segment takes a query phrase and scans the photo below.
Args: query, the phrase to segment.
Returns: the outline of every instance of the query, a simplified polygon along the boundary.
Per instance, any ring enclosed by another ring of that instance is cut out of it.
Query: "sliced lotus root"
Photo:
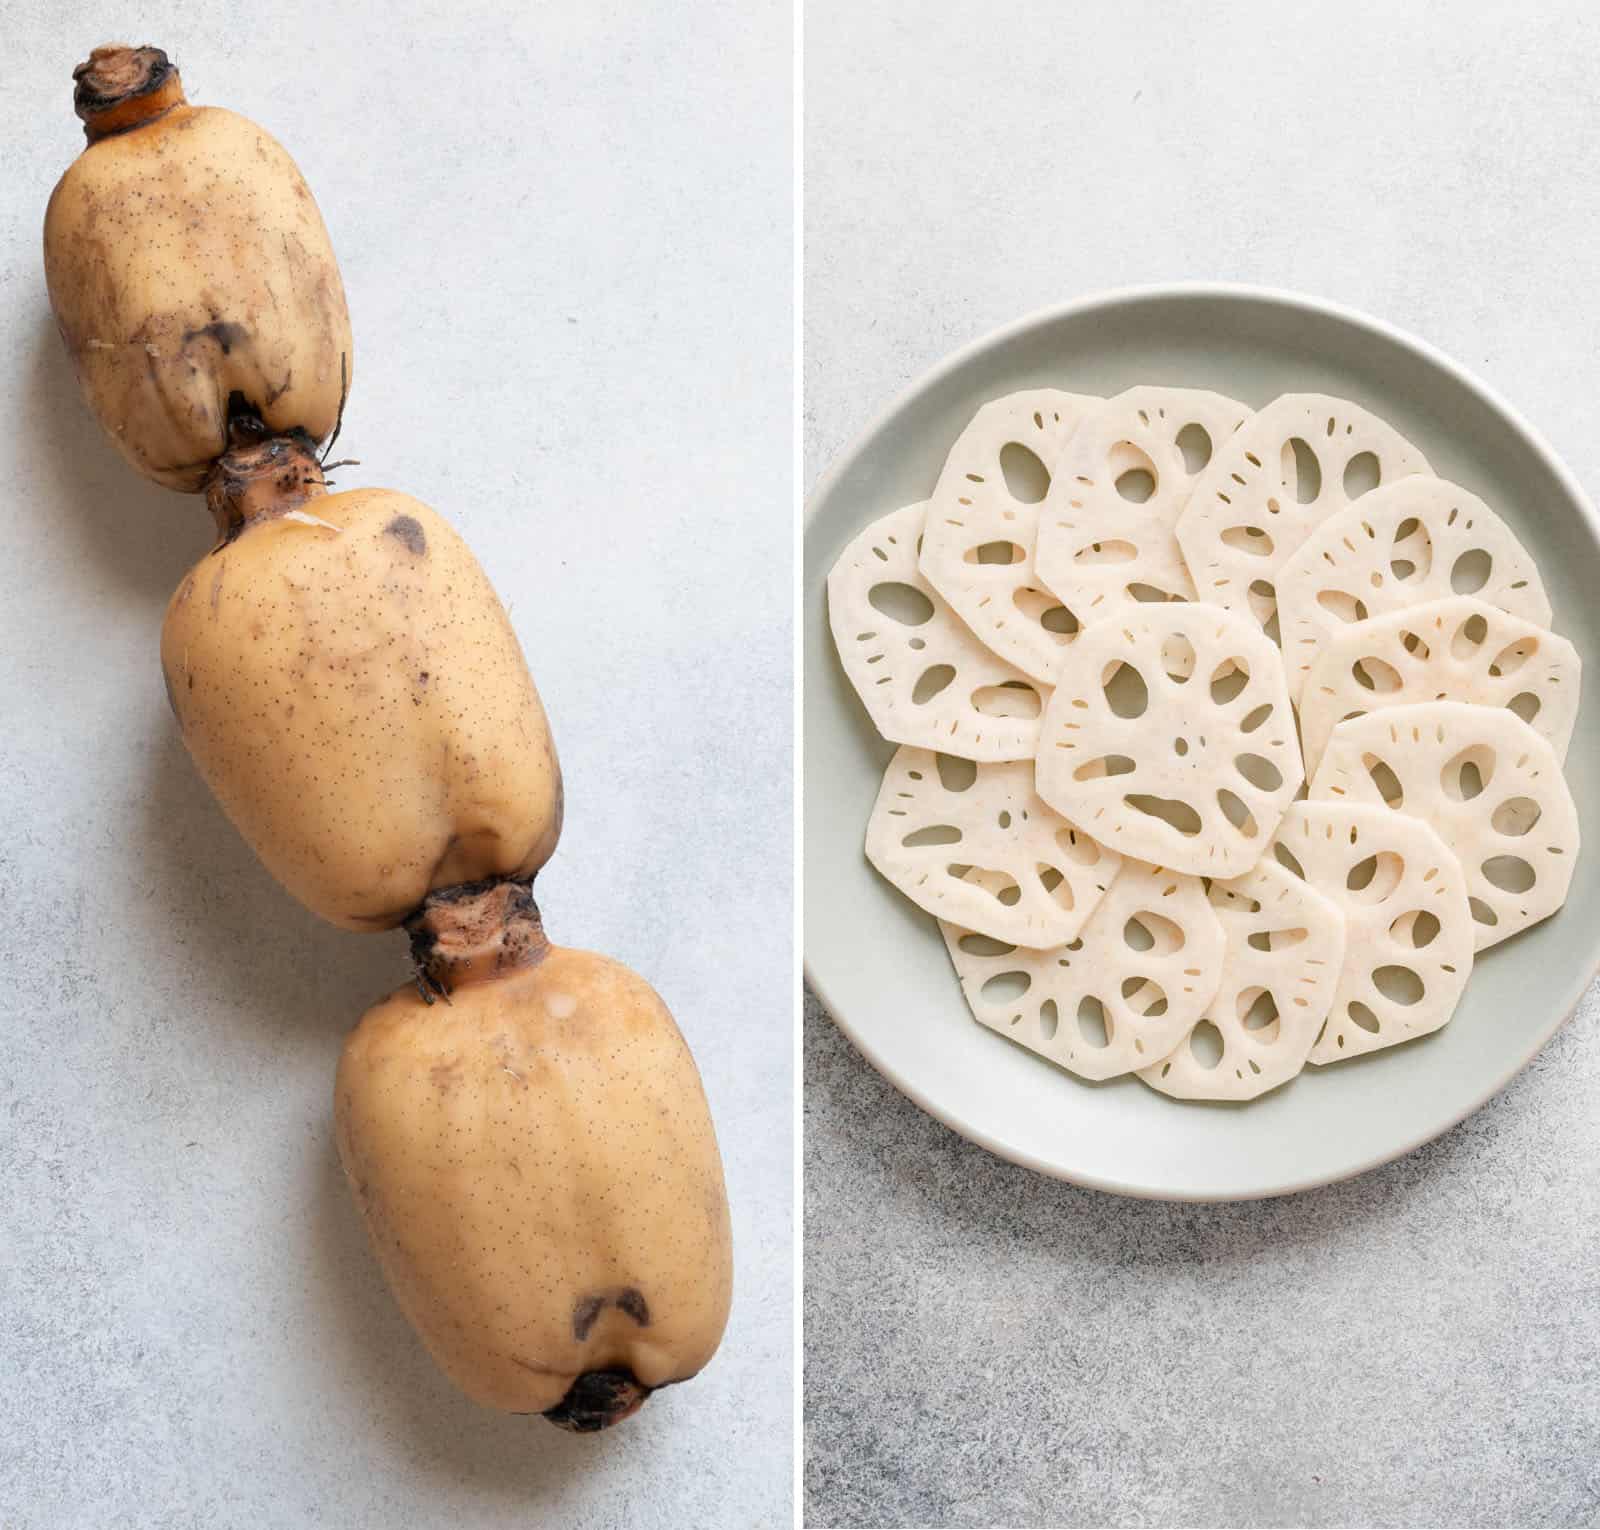
[[[1119,616],[1086,629],[1065,655],[1041,724],[1036,789],[1046,801],[1101,842],[1127,856],[1199,875],[1230,877],[1246,871],[1260,859],[1285,808],[1303,781],[1303,768],[1278,649],[1250,620],[1212,605],[1175,603],[1126,608]]]
[[[1478,498],[1446,480],[1417,476],[1374,491],[1324,523],[1279,570],[1277,589],[1282,645],[1291,698],[1298,701],[1312,663],[1345,626],[1457,594],[1474,594],[1484,602],[1543,627],[1550,625],[1550,606],[1534,562],[1502,520]]]
[[[1048,690],[988,651],[924,579],[917,564],[925,505],[911,505],[873,522],[846,547],[828,577],[829,621],[841,662],[877,730],[887,739],[983,761],[1030,759],[1035,751],[1041,708]]]
[[[1333,732],[1311,788],[1310,799],[1381,804],[1430,824],[1462,864],[1479,951],[1553,914],[1565,902],[1579,847],[1579,824],[1574,802],[1551,745],[1506,708],[1438,701],[1391,709],[1341,723]]]
[[[1385,709],[1436,700],[1452,700],[1508,708],[1550,743],[1559,761],[1565,759],[1578,708],[1582,664],[1574,646],[1562,637],[1469,596],[1454,596],[1351,625],[1334,635],[1312,664],[1298,705],[1307,775],[1314,774],[1331,731],[1341,721]]]
[[[1104,618],[1131,600],[1193,599],[1194,589],[1174,532],[1198,472],[1250,415],[1249,407],[1212,392],[1136,386],[1088,412],[1059,456],[1039,517],[1035,564],[1038,578],[1086,625]]]
[[[1116,874],[1122,858],[1097,844],[1036,797],[1031,761],[979,764],[904,747],[891,759],[867,830],[866,857],[887,880],[925,911],[996,939],[1034,947],[1057,946],[1075,937]]]
[[[1061,651],[1079,627],[1078,618],[1042,587],[1033,566],[1039,511],[1059,454],[1086,411],[1101,403],[1101,399],[1051,390],[1029,390],[995,400],[980,409],[951,449],[929,505],[921,556],[923,575],[992,651],[1042,682],[1050,683]]]
[[[1216,454],[1195,485],[1175,532],[1199,598],[1253,616],[1269,634],[1276,634],[1276,573],[1322,522],[1374,487],[1431,470],[1423,454],[1380,419],[1353,403],[1319,394],[1287,394],[1257,412]]]
[[[1168,1053],[1199,1019],[1218,988],[1223,966],[1223,932],[1199,879],[1128,860],[1074,942],[1046,951],[1011,946],[943,920],[940,925],[970,1008],[978,1021],[1083,1077],[1100,1080],[1132,1071]]]
[[[1451,1019],[1473,965],[1474,934],[1464,875],[1455,855],[1426,823],[1383,807],[1340,801],[1298,801],[1286,813],[1273,846],[1275,857],[1340,906],[1345,918],[1345,954],[1328,1019],[1307,1060],[1316,1064],[1334,1062],[1390,1046],[1439,1029]]]
[[[1344,959],[1345,924],[1338,906],[1273,860],[1265,860],[1239,878],[1213,882],[1208,895],[1223,927],[1225,950],[1220,987],[1204,1016],[1167,1058],[1140,1073],[1142,1080],[1161,1092],[1182,1099],[1249,1101],[1298,1075],[1330,1009]]]

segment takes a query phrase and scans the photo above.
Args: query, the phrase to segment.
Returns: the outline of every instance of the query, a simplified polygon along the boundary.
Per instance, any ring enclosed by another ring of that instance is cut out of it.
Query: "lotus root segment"
[[[354,367],[351,329],[340,274],[321,215],[297,167],[280,145],[255,123],[220,108],[188,105],[176,72],[159,49],[100,48],[78,71],[77,103],[90,142],[61,178],[49,202],[44,229],[45,268],[51,304],[85,398],[107,435],[139,473],[174,490],[198,491],[230,443],[231,426],[245,420],[259,435],[301,435],[320,442],[334,431]]]
[[[1335,1062],[1403,1042],[1439,1029],[1451,1020],[1473,966],[1474,931],[1461,864],[1436,833],[1418,819],[1368,804],[1299,801],[1287,811],[1272,850],[1276,857],[1340,907],[1346,927],[1345,958],[1327,1021],[1307,1060],[1316,1064]]]
[[[570,1429],[596,1430],[627,1416],[656,1388],[694,1376],[712,1357],[725,1326],[731,1297],[731,1241],[720,1156],[697,1069],[667,1009],[643,979],[604,957],[540,942],[536,957],[508,970],[455,981],[448,1003],[426,1004],[416,987],[403,988],[368,1011],[345,1044],[335,1084],[336,1134],[344,1171],[392,1293],[443,1372],[475,1402],[514,1413],[541,1413]]]
[[[1381,710],[1436,700],[1451,700],[1509,709],[1549,741],[1559,761],[1565,759],[1580,700],[1581,660],[1569,640],[1470,596],[1453,596],[1352,624],[1335,633],[1311,665],[1298,706],[1307,775],[1315,773],[1332,729],[1343,720]]]
[[[1291,698],[1298,701],[1311,666],[1346,626],[1458,594],[1469,594],[1538,626],[1549,626],[1552,611],[1535,563],[1504,522],[1482,500],[1443,480],[1418,476],[1374,491],[1321,525],[1280,570],[1277,591],[1281,639]]]
[[[345,929],[394,928],[435,889],[497,876],[529,876],[554,851],[562,820],[561,773],[541,702],[506,612],[469,548],[441,517],[417,500],[390,490],[319,494],[246,523],[191,570],[168,605],[160,652],[168,693],[190,755],[224,810],[273,875],[309,909]]]
[[[1131,1072],[1169,1054],[1203,1015],[1221,980],[1224,950],[1223,932],[1200,879],[1126,860],[1118,875],[1074,942],[1046,951],[1010,946],[944,921],[940,926],[971,1012],[981,1023],[1083,1077],[1099,1080]]]
[[[1059,456],[1040,514],[1035,559],[1038,579],[1088,626],[1138,599],[1193,599],[1195,590],[1174,532],[1202,464],[1237,431],[1251,413],[1247,406],[1214,393],[1191,389],[1135,387],[1087,413]]]
[[[1041,388],[1009,395],[981,407],[950,451],[929,504],[921,555],[923,574],[990,650],[1041,682],[1050,684],[1059,655],[1079,625],[1079,618],[1043,587],[1033,564],[1038,518],[1059,454],[1084,415],[1102,400]]]
[[[868,827],[866,857],[890,883],[927,912],[999,940],[1030,947],[1053,947],[1074,939],[1118,872],[1121,857],[1097,844],[1036,796],[1032,761],[981,764],[903,747],[890,762]]]
[[[1218,450],[1197,482],[1175,531],[1200,599],[1252,617],[1266,630],[1276,631],[1276,577],[1279,569],[1324,521],[1376,487],[1431,470],[1423,454],[1386,423],[1355,403],[1319,394],[1287,394],[1267,405]]]
[[[842,666],[878,732],[888,740],[984,761],[1032,759],[1046,688],[988,650],[921,574],[918,560],[927,506],[909,505],[869,525],[842,551],[828,579],[829,622]]]
[[[1139,1073],[1142,1080],[1161,1092],[1180,1099],[1245,1101],[1259,1097],[1299,1074],[1331,1008],[1345,952],[1344,918],[1336,904],[1272,860],[1264,860],[1241,877],[1212,883],[1208,893],[1226,939],[1221,984],[1203,1019],[1185,1035],[1169,1057]],[[1210,1027],[1203,1049],[1200,1033]]]
[[[1041,728],[1036,776],[1037,791],[1051,806],[1114,851],[1197,875],[1235,877],[1257,863],[1304,775],[1278,651],[1253,623],[1221,608],[1191,603],[1137,606],[1084,631],[1064,658]]]
[[[1310,799],[1378,804],[1423,821],[1433,828],[1462,864],[1475,927],[1477,950],[1482,950],[1555,913],[1566,900],[1580,844],[1578,814],[1552,746],[1507,709],[1446,701],[1393,708],[1342,723],[1335,728],[1311,788]]]

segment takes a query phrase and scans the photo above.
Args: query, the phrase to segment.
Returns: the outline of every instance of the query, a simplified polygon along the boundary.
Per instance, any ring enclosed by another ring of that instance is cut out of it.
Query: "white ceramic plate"
[[[1537,559],[1555,609],[1555,623],[1585,658],[1584,703],[1566,767],[1587,836],[1600,784],[1600,601],[1600,522],[1575,480],[1533,429],[1483,384],[1432,348],[1380,322],[1324,302],[1256,288],[1185,285],[1108,293],[1029,317],[958,352],[910,388],[834,464],[808,506],[804,556],[804,853],[806,974],[835,1018],[868,1060],[914,1102],[968,1138],[1017,1163],[1105,1191],[1170,1199],[1221,1200],[1280,1194],[1348,1177],[1404,1154],[1449,1128],[1511,1080],[1570,1013],[1595,971],[1600,950],[1600,852],[1592,845],[1579,862],[1567,906],[1555,917],[1482,955],[1455,1019],[1441,1034],[1325,1069],[1312,1069],[1264,1099],[1242,1106],[1173,1102],[1129,1077],[1094,1086],[1059,1070],[970,1019],[934,922],[879,879],[862,855],[864,829],[891,747],[877,738],[839,666],[827,631],[825,578],[839,550],[869,520],[930,493],[949,445],[981,402],[1019,388],[1045,386],[1108,395],[1141,381],[1213,389],[1259,406],[1283,391],[1324,391],[1366,404],[1418,444],[1438,474],[1467,486],[1497,508]]]

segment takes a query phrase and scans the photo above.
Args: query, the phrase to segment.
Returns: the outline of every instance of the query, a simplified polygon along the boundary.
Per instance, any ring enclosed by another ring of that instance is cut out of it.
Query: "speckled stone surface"
[[[0,1518],[5,1530],[366,1527],[750,1527],[788,1524],[792,1492],[791,565],[790,18],[781,3],[335,6],[11,2],[3,11],[13,53],[1,101],[0,436],[0,955],[6,978],[0,1093]],[[331,1134],[332,1071],[347,1027],[408,972],[403,937],[341,934],[301,911],[261,871],[194,775],[163,700],[156,641],[166,599],[210,539],[203,505],[137,482],[87,417],[45,304],[38,232],[50,187],[83,142],[71,109],[72,64],[131,27],[177,59],[192,99],[238,108],[287,143],[319,199],[343,267],[356,334],[356,378],[338,454],[362,458],[340,485],[387,484],[417,495],[460,527],[508,603],[552,719],[568,782],[567,830],[538,891],[554,939],[610,953],[647,975],[672,1006],[700,1063],[726,1156],[736,1251],[735,1307],[724,1348],[706,1372],[606,1436],[582,1438],[473,1407],[438,1375],[384,1289],[338,1172]]]
[[[806,1523],[826,1526],[1600,1525],[1600,995],[1592,989],[1577,1014],[1511,1088],[1444,1138],[1379,1172],[1286,1200],[1214,1208],[1133,1202],[1073,1189],[996,1160],[924,1115],[870,1070],[812,1000],[806,1019]],[[1587,5],[1330,6],[1002,5],[811,0],[807,8],[806,433],[808,483],[897,390],[956,346],[1029,310],[1107,286],[1184,278],[1256,281],[1345,300],[1420,334],[1479,371],[1535,421],[1591,490],[1600,485],[1600,313],[1589,258],[1600,234],[1591,170],[1600,114],[1589,79],[1600,17]]]

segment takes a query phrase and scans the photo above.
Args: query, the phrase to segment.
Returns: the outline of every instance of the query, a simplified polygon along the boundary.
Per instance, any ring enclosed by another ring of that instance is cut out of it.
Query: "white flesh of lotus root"
[[[1064,658],[1041,724],[1036,776],[1039,795],[1102,843],[1126,855],[1197,875],[1237,876],[1259,861],[1282,814],[1303,780],[1302,762],[1278,650],[1253,622],[1220,608],[1194,602],[1128,607],[1118,616],[1085,630]]]
[[[965,758],[988,761],[1028,759],[1034,754],[1045,688],[988,651],[920,574],[917,557],[926,506],[913,504],[873,522],[845,548],[828,577],[829,622],[843,667],[879,733],[889,741],[939,750]]]
[[[1217,1031],[1221,1054],[1204,1060],[1194,1048],[1196,1025],[1167,1059],[1139,1073],[1142,1079],[1160,1092],[1182,1099],[1251,1100],[1299,1074],[1330,1009],[1344,958],[1345,934],[1343,914],[1329,899],[1269,858],[1238,878],[1212,883],[1209,896],[1221,922],[1226,944],[1221,984],[1203,1019]]]
[[[1384,805],[1430,824],[1462,863],[1479,951],[1553,914],[1565,902],[1579,846],[1579,823],[1573,799],[1551,745],[1507,709],[1445,700],[1392,709],[1342,723],[1334,729],[1310,792],[1311,800],[1349,801]]]
[[[923,575],[992,651],[1040,681],[1050,683],[1061,652],[1077,629],[1078,619],[1041,586],[1033,564],[1042,486],[1036,499],[1018,498],[1009,485],[1002,458],[1008,447],[1022,447],[1037,460],[1032,467],[1053,474],[1059,454],[1086,411],[1102,403],[1101,399],[1053,390],[1031,390],[1007,396],[983,406],[952,447],[929,505],[921,558]]]
[[[943,920],[941,928],[971,1011],[980,1022],[1081,1076],[1098,1080],[1127,1073],[1171,1052],[1178,1041],[1196,1023],[1215,994],[1223,967],[1223,934],[1200,879],[1127,860],[1075,942],[1046,951],[1007,946]]]
[[[1463,872],[1455,856],[1434,831],[1419,819],[1367,804],[1298,801],[1290,805],[1273,846],[1281,861],[1285,850],[1313,886],[1338,904],[1346,919],[1345,957],[1327,1021],[1307,1060],[1315,1064],[1331,1063],[1390,1046],[1439,1029],[1451,1019],[1473,965],[1474,934]]]
[[[1373,492],[1323,524],[1280,570],[1277,587],[1282,646],[1291,699],[1298,701],[1311,665],[1344,626],[1457,594],[1475,594],[1486,603],[1548,628],[1552,612],[1535,564],[1507,526],[1484,502],[1454,484],[1430,477],[1412,477]]]
[[[940,757],[923,749],[901,748],[890,762],[867,830],[866,857],[889,882],[925,911],[995,939],[1029,947],[1059,946],[1075,937],[1117,873],[1122,858],[1098,845],[1041,801],[1034,791],[1034,766],[1027,761],[982,765]]]
[[[1138,386],[1114,397],[1085,416],[1059,457],[1039,517],[1035,564],[1038,577],[1086,625],[1108,617],[1120,606],[1139,599],[1193,599],[1195,591],[1173,532],[1204,458],[1191,469],[1185,447],[1208,458],[1231,438],[1250,414],[1249,407],[1210,391]]]
[[[1509,709],[1549,741],[1559,761],[1565,759],[1579,704],[1581,661],[1573,645],[1564,638],[1468,596],[1455,596],[1354,624],[1335,634],[1311,667],[1298,706],[1307,775],[1314,774],[1332,729],[1341,721],[1385,709],[1436,700],[1451,700]]]
[[[1381,420],[1353,403],[1319,394],[1287,394],[1257,412],[1214,457],[1195,485],[1175,532],[1200,599],[1252,616],[1267,630],[1276,609],[1276,573],[1318,526],[1373,486],[1432,471],[1422,453]]]

